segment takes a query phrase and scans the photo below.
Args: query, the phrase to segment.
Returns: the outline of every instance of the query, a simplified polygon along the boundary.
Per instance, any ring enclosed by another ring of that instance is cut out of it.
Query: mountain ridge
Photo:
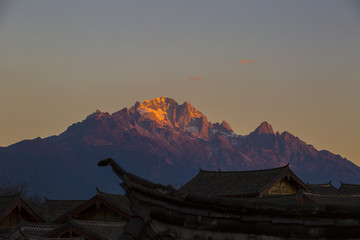
[[[100,159],[111,157],[118,159],[121,165],[126,169],[150,180],[180,186],[196,174],[199,168],[210,170],[251,170],[278,167],[290,164],[291,169],[306,182],[319,183],[331,180],[353,183],[360,182],[360,168],[348,160],[324,150],[320,151],[288,132],[276,133],[268,122],[264,121],[252,132],[247,135],[236,134],[225,120],[220,123],[212,123],[199,111],[189,103],[178,104],[174,99],[161,97],[138,102],[129,108],[124,108],[111,114],[97,110],[82,121],[72,124],[61,135],[22,141],[4,148],[0,148],[0,170],[10,178],[28,181],[30,186],[36,185],[37,191],[49,192],[57,197],[57,193],[51,186],[67,186],[71,194],[82,196],[86,191],[93,192],[93,187],[98,186],[107,191],[113,191],[117,188],[117,184],[110,184],[108,175],[102,170],[96,168],[96,162]],[[28,169],[35,169],[41,173],[36,175]],[[48,182],[44,183],[43,178],[49,178]],[[83,192],[79,193],[77,186],[81,188]]]

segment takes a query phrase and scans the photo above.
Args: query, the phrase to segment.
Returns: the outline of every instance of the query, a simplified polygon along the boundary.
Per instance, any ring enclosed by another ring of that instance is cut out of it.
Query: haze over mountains
[[[174,185],[178,187],[197,174],[199,167],[208,170],[245,170],[278,167],[289,163],[291,168],[304,182],[323,183],[332,180],[336,184],[340,181],[351,183],[360,183],[360,168],[346,159],[324,150],[319,151],[288,132],[274,132],[271,125],[265,122],[248,135],[243,136],[236,134],[225,120],[221,123],[212,123],[199,111],[187,102],[179,105],[174,99],[161,97],[155,99],[147,100],[142,103],[138,102],[130,108],[125,108],[112,114],[97,111],[82,121],[74,124],[61,134],[42,139],[25,140],[7,147],[0,148],[0,173],[11,181],[28,183],[32,191],[53,198],[85,198],[94,194],[96,185],[105,191],[118,192],[120,189],[118,180],[109,170],[97,167],[97,161],[111,156],[123,167],[131,172],[155,182]]]

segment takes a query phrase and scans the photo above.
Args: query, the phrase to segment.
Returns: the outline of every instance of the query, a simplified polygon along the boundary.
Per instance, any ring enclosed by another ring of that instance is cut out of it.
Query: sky
[[[268,121],[277,132],[288,131],[319,150],[325,149],[360,164],[360,2],[355,0],[280,0],[246,1],[230,0],[218,1],[208,0],[158,1],[110,0],[106,1],[86,0],[63,0],[59,1],[37,0],[0,0],[0,146],[4,147],[22,140],[61,134],[70,125],[84,119],[96,110],[112,113],[126,107],[131,107],[135,102],[162,96],[174,98],[180,104],[187,101],[208,117],[211,122],[227,121],[238,134],[247,135],[263,121]]]

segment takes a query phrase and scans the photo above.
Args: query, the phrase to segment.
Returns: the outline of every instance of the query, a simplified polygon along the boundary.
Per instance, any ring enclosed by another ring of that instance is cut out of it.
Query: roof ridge
[[[25,220],[22,218],[20,220],[19,226],[38,226],[40,225],[45,226],[54,225],[52,226],[57,226],[61,225],[61,223],[49,222],[36,222]]]
[[[357,184],[345,183],[341,181],[340,180],[341,185],[340,188],[343,186],[359,186],[360,188],[360,184]]]
[[[206,173],[215,173],[219,174],[220,173],[225,173],[219,176],[232,176],[229,174],[242,174],[247,173],[251,174],[256,173],[261,173],[272,174],[272,175],[276,174],[276,179],[270,182],[266,184],[260,188],[259,189],[260,192],[272,185],[276,180],[277,179],[288,172],[292,172],[289,167],[289,163],[284,166],[275,168],[265,169],[256,170],[244,171],[226,171],[222,172],[216,171],[205,171],[200,168],[200,172],[194,177],[184,185],[180,188],[179,187],[178,191],[182,192],[190,186],[190,188],[195,181],[196,184],[197,179],[207,176]]]
[[[45,198],[45,203],[48,202],[79,202],[88,201],[86,200],[75,200],[77,199],[73,200],[69,199],[65,200],[59,200],[61,199],[56,200],[50,199]]]
[[[97,194],[97,195],[101,194],[110,196],[121,197],[125,197],[125,196],[121,194],[107,193],[103,192],[97,187],[96,186]]]
[[[77,219],[71,218],[72,223],[73,222],[79,223],[98,224],[109,225],[113,224],[116,225],[120,225],[124,224],[124,222],[116,221],[101,221],[91,220]]]
[[[69,226],[72,226],[88,233],[92,234],[95,238],[100,240],[105,239],[104,237],[97,232],[93,231],[93,230],[88,228],[88,227],[83,225],[78,221],[75,219],[71,217],[68,222]]]
[[[289,168],[289,163],[284,166],[275,168],[262,169],[256,170],[247,170],[231,171],[214,171],[206,170],[199,168],[200,171],[199,170],[199,174],[200,172],[204,173],[240,173],[251,172],[255,172],[268,171],[284,169]]]
[[[332,198],[333,197],[340,197],[347,198],[360,197],[360,194],[355,194],[351,195],[347,194],[337,194],[333,195],[325,194],[314,193],[304,192],[305,195],[315,196],[326,197]]]
[[[329,182],[321,184],[315,184],[307,183],[306,185],[310,186],[311,187],[329,187],[327,186],[335,187],[332,185],[332,181]]]

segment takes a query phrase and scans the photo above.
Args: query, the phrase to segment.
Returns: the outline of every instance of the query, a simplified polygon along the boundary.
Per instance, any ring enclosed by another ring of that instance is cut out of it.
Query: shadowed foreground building
[[[125,226],[120,239],[148,240],[153,239],[211,239],[215,240],[226,239],[331,239],[360,239],[360,197],[356,195],[343,195],[339,194],[329,195],[322,195],[311,190],[309,186],[305,185],[288,171],[288,166],[272,170],[263,170],[269,172],[278,172],[272,183],[265,186],[259,183],[258,187],[244,191],[232,185],[223,185],[223,188],[229,188],[235,191],[229,191],[221,189],[219,193],[213,190],[217,188],[207,174],[202,172],[178,191],[172,187],[153,183],[127,172],[111,159],[107,159],[100,162],[100,166],[110,165],[115,173],[123,180],[122,186],[126,192],[134,215]],[[189,186],[200,187],[195,182],[210,181],[208,187],[193,193]],[[222,173],[218,174],[212,172],[209,174],[215,174],[223,183],[235,178],[226,176]],[[281,187],[283,182],[288,189],[283,192]]]
[[[126,196],[104,193],[97,189],[97,194],[89,200],[53,200],[45,199],[45,203],[40,206],[29,202],[25,202],[20,198],[20,194],[12,196],[8,196],[0,197],[1,210],[0,221],[2,224],[2,235],[0,239],[18,240],[27,239],[52,239],[56,238],[69,239],[100,240],[107,240],[118,239],[122,232],[124,226],[131,217],[130,204]]]
[[[31,206],[28,202],[24,201],[21,197],[21,193],[7,196],[0,196],[0,236],[6,236],[7,233],[13,231],[20,222],[20,219],[24,219],[30,221],[39,222],[43,222],[44,220]]]
[[[88,200],[47,200],[40,206],[22,200],[20,194],[0,197],[0,239],[19,240],[63,239],[76,240],[110,240],[114,239],[133,240],[186,240],[199,239],[216,240],[251,239],[360,239],[360,185],[342,183],[338,190],[330,182],[325,184],[304,184],[290,169],[288,165],[279,168],[251,171],[233,171],[229,172],[200,170],[198,174],[180,189],[153,183],[125,171],[110,158],[100,162],[99,165],[111,165],[114,172],[124,181],[121,185],[126,192],[127,196],[105,193],[97,189],[96,195]]]
[[[79,220],[71,219],[64,223],[38,223],[23,221],[19,224],[17,231],[10,235],[9,240],[20,240],[28,238],[43,238],[50,239],[59,238],[63,239],[70,238],[78,238],[86,240],[105,240],[118,239],[122,232],[124,226],[127,222],[105,222],[97,221]]]
[[[186,194],[190,194],[194,193],[202,195],[225,197],[232,197],[236,198],[243,197],[254,197],[270,195],[280,195],[295,194],[301,191],[306,191],[311,192],[311,189],[305,184],[290,170],[289,165],[283,167],[271,169],[248,171],[205,171],[201,169],[197,175],[182,187],[179,190],[180,193]]]

